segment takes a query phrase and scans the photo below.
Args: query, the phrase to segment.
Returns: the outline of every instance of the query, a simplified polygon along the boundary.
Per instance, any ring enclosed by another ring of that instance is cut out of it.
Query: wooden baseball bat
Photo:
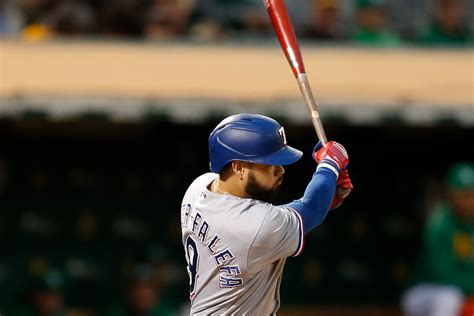
[[[307,107],[311,115],[312,122],[319,139],[324,145],[327,141],[325,133],[314,97],[306,74],[300,49],[293,26],[288,14],[284,0],[263,0],[270,18],[272,24],[285,55],[291,67],[297,81]]]

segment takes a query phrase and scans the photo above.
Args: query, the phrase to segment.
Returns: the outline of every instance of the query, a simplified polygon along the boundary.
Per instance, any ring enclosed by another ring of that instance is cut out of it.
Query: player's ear
[[[240,161],[233,161],[232,163],[232,167],[233,173],[237,175],[237,176],[240,180],[244,180],[243,179],[244,163]]]

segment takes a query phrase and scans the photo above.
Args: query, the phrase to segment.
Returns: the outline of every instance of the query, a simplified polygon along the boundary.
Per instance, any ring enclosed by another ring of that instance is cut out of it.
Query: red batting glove
[[[349,158],[347,152],[344,147],[340,144],[334,141],[330,141],[323,146],[320,141],[313,150],[313,156],[315,160],[318,164],[323,161],[329,162],[332,165],[337,168],[339,173],[342,170],[346,169],[349,162]]]
[[[329,209],[332,210],[340,206],[352,191],[353,189],[353,185],[349,176],[348,171],[346,168],[345,170],[341,171],[338,178],[337,183],[337,188],[333,199],[331,205]]]
[[[349,158],[346,150],[342,145],[334,141],[330,141],[324,146],[319,142],[314,149],[313,154],[315,161],[319,164],[324,164],[324,167],[331,169],[336,169],[335,172],[338,176],[337,181],[337,188],[329,209],[332,210],[340,206],[352,191],[353,187],[347,168],[349,162]]]

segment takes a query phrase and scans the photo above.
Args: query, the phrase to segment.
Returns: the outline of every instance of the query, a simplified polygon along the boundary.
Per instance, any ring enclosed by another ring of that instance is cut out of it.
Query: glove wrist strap
[[[340,171],[338,164],[335,161],[331,159],[326,157],[327,158],[323,158],[318,165],[316,170],[318,170],[321,168],[329,169],[330,170],[336,175],[336,179],[339,175],[339,171]]]

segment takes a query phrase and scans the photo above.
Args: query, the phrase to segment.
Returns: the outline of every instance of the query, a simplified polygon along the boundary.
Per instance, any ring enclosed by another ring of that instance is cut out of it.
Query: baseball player
[[[353,189],[347,170],[348,156],[343,146],[335,142],[328,142],[324,147],[318,142],[312,154],[318,166],[301,199],[282,205],[270,204],[282,182],[285,171],[282,166],[292,164],[301,158],[302,152],[287,145],[284,128],[276,121],[268,117],[254,114],[239,114],[228,117],[218,124],[209,137],[210,167],[211,172],[200,176],[190,185],[183,198],[181,212],[182,241],[184,246],[190,283],[191,315],[274,315],[280,307],[279,288],[286,257],[301,255],[304,242],[304,235],[322,222],[328,211],[339,206]]]

